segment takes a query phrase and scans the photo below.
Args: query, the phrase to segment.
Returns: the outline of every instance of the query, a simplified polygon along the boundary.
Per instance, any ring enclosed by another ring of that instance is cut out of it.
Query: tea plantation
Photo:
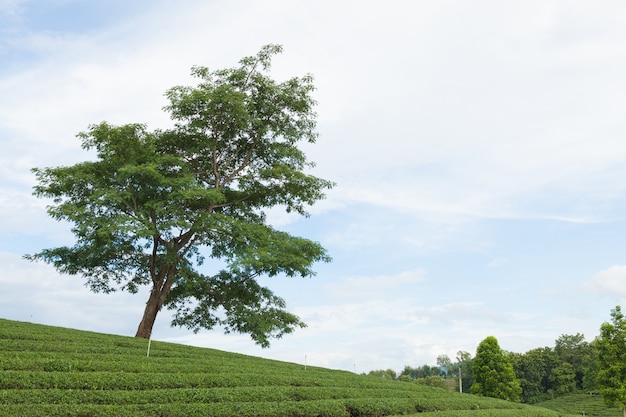
[[[570,413],[574,413],[577,415],[583,415],[589,417],[622,417],[622,411],[618,406],[610,407],[605,404],[600,396],[596,393],[592,395],[585,393],[579,393],[577,394],[572,394],[560,397],[537,404],[539,406],[562,412],[565,410]]]
[[[52,327],[0,319],[0,416],[41,417],[45,416],[72,417],[102,416],[167,417],[217,417],[234,416],[285,417],[375,417],[392,415],[505,417],[554,417],[567,415],[556,411],[456,393],[405,382],[390,381],[339,371],[263,359],[209,349],[152,341],[150,357],[146,356],[147,340]]]

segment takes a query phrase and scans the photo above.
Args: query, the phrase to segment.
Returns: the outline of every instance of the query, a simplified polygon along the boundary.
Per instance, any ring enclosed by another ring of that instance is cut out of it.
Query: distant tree
[[[615,406],[619,406],[622,410],[623,416],[626,417],[626,320],[620,306],[616,306],[611,312],[611,322],[606,322],[601,325],[599,338],[597,339],[598,357],[598,383],[601,394],[608,405]]]
[[[452,362],[448,355],[439,355],[437,358],[437,363],[446,378],[456,380],[453,385],[450,381],[449,386],[454,386],[454,389],[460,391],[464,388],[467,392],[473,381],[471,369],[472,363],[471,353],[464,351],[457,351],[456,362]]]
[[[411,380],[415,380],[418,376],[418,373],[417,368],[413,368],[410,366],[406,365],[402,371],[401,372],[399,378],[406,376],[410,378]]]
[[[461,380],[459,387],[459,392],[467,392],[471,386],[473,382],[473,375],[472,368],[473,360],[470,353],[465,351],[458,351],[456,359],[457,359],[457,363],[455,364],[458,368],[457,375]]]
[[[509,354],[510,360],[518,378],[522,389],[521,398],[522,402],[533,404],[547,399],[548,379],[551,373],[552,359],[554,356],[553,350],[547,346],[543,348],[537,348],[529,351],[524,354]]]
[[[571,365],[574,376],[574,385],[573,389],[581,390],[585,387],[583,382],[585,373],[591,364],[593,354],[591,345],[586,341],[583,334],[578,333],[575,335],[561,335],[555,342],[554,350],[557,357],[558,361],[567,363]]]
[[[427,376],[427,377],[415,379],[415,384],[434,387],[449,390],[450,388],[449,383],[445,379],[440,376]]]
[[[420,378],[425,378],[431,376],[441,376],[441,371],[438,366],[434,366],[424,365],[418,368],[413,368],[407,365],[400,374],[402,375],[407,375],[413,380]]]
[[[95,160],[66,167],[34,169],[37,179],[34,195],[54,199],[47,211],[52,218],[72,222],[75,246],[47,249],[26,258],[46,261],[63,273],[83,276],[92,291],[106,293],[120,289],[136,293],[141,286],[149,286],[151,290],[136,337],[149,338],[158,313],[163,306],[176,312],[172,324],[187,327],[195,331],[222,326],[226,332],[248,333],[257,344],[267,348],[270,338],[279,337],[305,325],[298,317],[285,310],[285,301],[256,280],[262,276],[311,277],[314,262],[330,260],[324,248],[318,243],[277,230],[266,221],[267,210],[276,207],[307,216],[306,207],[321,199],[333,183],[305,173],[312,164],[298,147],[300,142],[314,143],[316,136],[312,78],[308,76],[277,82],[267,75],[272,56],[282,51],[280,46],[267,45],[255,56],[243,58],[238,67],[211,72],[206,67],[194,67],[191,74],[199,79],[197,86],[172,88],[167,93],[170,104],[166,107],[175,123],[171,130],[150,132],[143,125],[133,124],[116,127],[102,122],[79,135],[84,149],[95,150]],[[208,259],[212,260],[213,273],[206,275],[198,268]]]
[[[502,399],[510,401],[520,401],[521,388],[512,366],[510,360],[500,348],[497,339],[490,335],[479,344],[473,363],[473,368],[474,382],[469,391],[473,394]]]
[[[437,356],[436,362],[437,364],[440,368],[445,377],[447,378],[450,371],[452,367],[452,362],[448,355],[444,354]]]
[[[598,389],[598,382],[597,384],[599,368],[598,353],[598,344],[597,339],[589,343],[590,349],[590,357],[588,365],[585,370],[585,373],[583,377],[583,389],[586,391],[594,391]]]
[[[592,343],[585,342],[583,334],[561,335],[555,342],[555,348],[546,347],[533,349],[523,354],[510,353],[509,357],[522,387],[521,401],[527,403],[534,403],[568,394],[577,390],[596,390],[597,362],[595,348]]]
[[[572,365],[568,362],[559,362],[557,366],[552,369],[549,375],[549,383],[556,395],[563,395],[571,393],[576,389],[576,374]]]
[[[373,370],[371,371],[366,375],[370,376],[377,377],[390,380],[394,380],[397,378],[396,373],[394,370],[390,369],[385,369],[387,370]]]

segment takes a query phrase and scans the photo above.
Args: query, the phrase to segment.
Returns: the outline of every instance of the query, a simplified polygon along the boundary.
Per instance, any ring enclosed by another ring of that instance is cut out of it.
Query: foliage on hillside
[[[535,403],[584,390],[585,392],[596,391],[597,359],[595,342],[588,343],[584,339],[584,334],[562,335],[555,341],[554,348],[546,347],[533,349],[524,354],[510,353],[511,360],[522,387],[522,401],[528,403]]]
[[[511,352],[506,352],[522,388],[521,401],[528,404],[533,404],[578,392],[598,392],[597,379],[599,368],[597,347],[598,341],[587,342],[582,334],[562,335],[555,341],[555,347],[545,347],[533,349],[523,354]],[[453,391],[458,391],[460,384],[465,392],[469,392],[474,382],[473,364],[475,360],[468,352],[459,352],[455,362],[447,365],[444,372],[443,367],[425,365],[418,367],[405,366],[397,379],[403,381],[415,381],[427,385],[431,385],[443,378],[448,382],[447,386]],[[463,380],[459,385],[459,374]],[[381,371],[370,371],[374,374]],[[438,386],[445,386],[441,382]]]
[[[147,340],[86,332],[4,320],[0,320],[0,415],[18,415],[24,417],[62,416],[67,417],[77,416],[194,417],[258,416],[271,417],[373,417],[416,414],[430,416],[556,417],[564,415],[553,411],[487,398],[449,392],[435,388],[358,375],[346,372],[262,359],[214,350],[153,341],[147,358]]]

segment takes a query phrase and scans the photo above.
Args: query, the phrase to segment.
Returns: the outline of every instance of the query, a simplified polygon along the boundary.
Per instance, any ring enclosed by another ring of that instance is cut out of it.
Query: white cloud
[[[614,265],[607,269],[601,271],[594,276],[591,282],[591,288],[597,292],[604,295],[618,300],[622,303],[626,303],[626,265]]]
[[[466,302],[464,303],[457,303],[440,305],[432,307],[418,307],[413,309],[409,314],[410,320],[416,323],[431,324],[436,323],[446,325],[473,322],[493,322],[500,323],[512,321],[514,318],[512,314],[503,315],[502,313],[492,310],[482,303],[476,302]]]
[[[487,264],[488,268],[499,268],[509,263],[510,261],[509,259],[502,257],[497,257],[493,259]]]
[[[618,68],[624,64],[611,33],[606,34],[604,22],[615,18],[608,12],[594,11],[594,24],[586,23],[580,5],[571,6],[564,23],[558,19],[565,10],[547,5],[496,7],[501,19],[485,16],[488,26],[466,25],[466,7],[451,12],[443,5],[418,5],[401,3],[394,7],[336,5],[329,15],[322,5],[297,6],[278,0],[262,8],[246,6],[237,13],[238,27],[264,34],[256,41],[236,39],[228,46],[211,41],[227,24],[216,16],[230,16],[236,5],[198,5],[184,8],[158,4],[143,15],[98,34],[70,38],[38,34],[28,40],[31,48],[59,57],[38,68],[3,80],[0,92],[13,100],[0,105],[1,125],[36,145],[52,141],[64,151],[32,162],[48,164],[71,151],[76,158],[79,145],[73,135],[102,118],[116,123],[144,121],[155,127],[169,123],[161,110],[164,90],[175,84],[188,81],[188,69],[193,64],[233,65],[241,54],[252,54],[263,42],[280,42],[288,32],[285,54],[277,58],[276,73],[290,75],[312,71],[318,78],[321,131],[340,140],[329,141],[322,138],[312,150],[312,159],[320,162],[319,175],[339,182],[338,191],[329,194],[328,206],[335,207],[357,202],[417,213],[442,223],[458,217],[524,217],[533,205],[533,216],[584,218],[590,211],[569,206],[537,207],[537,192],[580,193],[582,186],[592,200],[620,192],[610,179],[622,177],[626,147],[612,131],[622,124],[620,115],[611,110],[624,106],[616,84],[610,90],[595,88],[607,66]],[[557,39],[579,29],[581,23],[591,38],[573,39],[564,51]],[[336,33],[337,37],[309,36],[323,26],[325,35]],[[609,76],[619,85],[625,82],[618,72]],[[556,79],[548,84],[541,79],[547,73]],[[345,36],[345,21],[350,17],[351,31]],[[214,16],[215,25],[206,26],[207,15]],[[561,101],[564,94],[572,96],[565,106]],[[501,36],[488,36],[484,33],[498,32]],[[580,86],[581,78],[590,85]]]
[[[147,294],[132,295],[124,293],[102,294],[91,293],[85,286],[81,277],[61,275],[50,266],[43,263],[31,263],[12,253],[0,252],[0,262],[6,272],[0,276],[0,284],[3,290],[0,296],[0,317],[22,321],[30,321],[67,327],[70,322],[74,328],[129,335],[135,330],[141,317],[143,298],[147,299]]]
[[[407,271],[392,275],[384,275],[368,277],[366,276],[351,276],[326,284],[325,290],[329,298],[334,299],[340,299],[345,301],[352,300],[379,299],[389,299],[390,296],[399,295],[404,295],[407,291],[416,292],[415,284],[423,283],[425,279],[425,271],[419,269],[414,271]]]
[[[10,17],[16,17],[24,4],[28,3],[31,0],[0,0],[0,15],[4,15]]]

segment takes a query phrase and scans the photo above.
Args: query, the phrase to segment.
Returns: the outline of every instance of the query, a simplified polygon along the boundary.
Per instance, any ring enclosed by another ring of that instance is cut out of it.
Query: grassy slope
[[[592,395],[580,393],[560,397],[537,404],[539,406],[551,409],[560,412],[567,412],[578,415],[584,415],[590,417],[622,417],[622,411],[617,407],[609,407],[605,405],[602,399],[599,395]]]
[[[146,357],[147,340],[66,329],[0,319],[0,416],[130,416],[191,417],[198,416],[331,417],[382,416],[420,413],[419,416],[540,417],[553,417],[565,415],[558,412],[463,394],[455,394],[439,389],[357,375],[351,373],[263,359],[220,351],[152,341],[150,358]]]

